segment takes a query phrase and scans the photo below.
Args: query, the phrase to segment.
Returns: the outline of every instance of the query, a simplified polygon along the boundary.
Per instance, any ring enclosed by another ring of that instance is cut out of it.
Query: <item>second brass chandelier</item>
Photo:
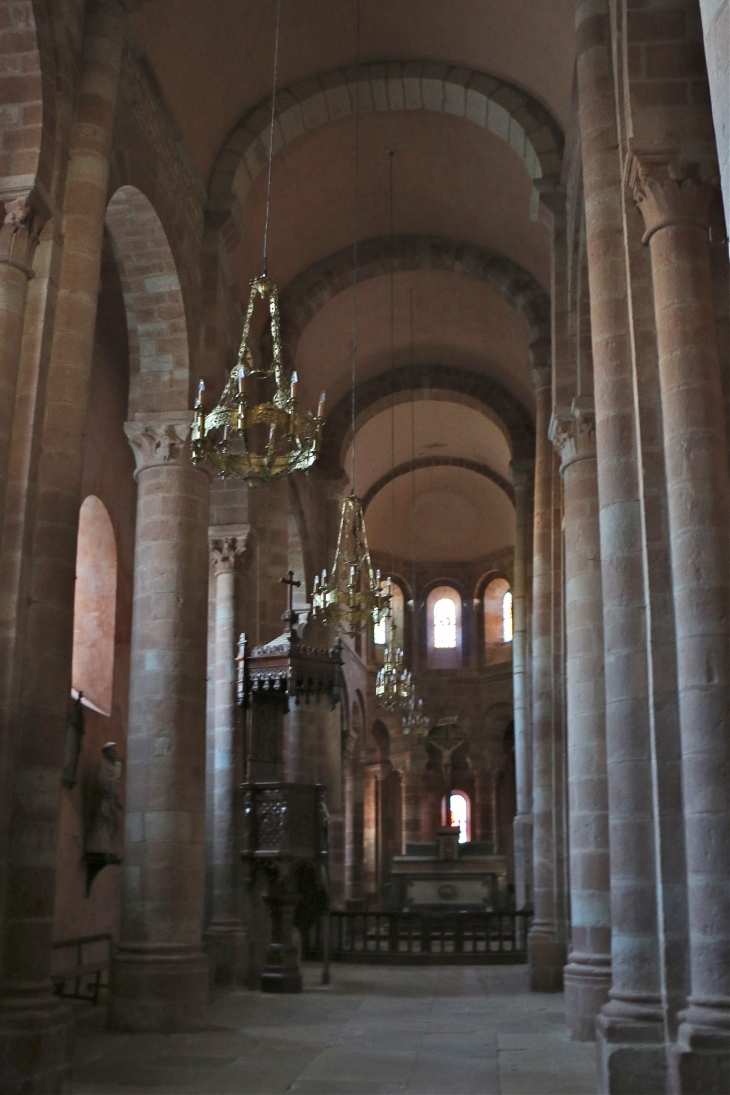
[[[312,618],[326,625],[335,624],[351,637],[361,634],[364,630],[380,623],[389,610],[390,593],[381,588],[380,573],[374,571],[368,546],[362,502],[355,492],[357,320],[359,158],[360,84],[360,0],[356,0],[356,35],[354,207],[353,270],[353,317],[351,371],[351,491],[342,504],[336,551],[330,575],[324,569],[320,578],[315,578],[312,596]]]

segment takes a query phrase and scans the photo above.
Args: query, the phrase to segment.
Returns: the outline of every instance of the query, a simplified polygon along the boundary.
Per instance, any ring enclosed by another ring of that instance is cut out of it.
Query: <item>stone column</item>
[[[345,808],[345,896],[346,902],[361,902],[363,895],[363,829],[364,815],[363,788],[363,770],[360,758],[360,739],[357,730],[350,729],[343,759],[345,766],[344,804]]]
[[[83,439],[94,338],[105,210],[108,196],[109,163],[125,17],[117,0],[97,0],[89,5],[63,204],[63,252],[60,266],[52,345],[44,398],[45,408],[40,434],[33,534],[27,588],[27,621],[22,658],[18,719],[15,727],[7,893],[3,929],[3,980],[0,992],[0,1055],[5,1073],[20,1090],[60,1090],[70,1071],[70,1016],[51,992],[51,950],[56,879],[56,849],[64,733],[70,691],[76,546],[83,453]]]
[[[534,506],[532,669],[533,791],[533,846],[534,918],[529,935],[530,986],[536,991],[559,991],[562,987],[562,971],[564,963],[564,944],[557,919],[556,892],[555,813],[559,806],[555,801],[554,699],[553,538],[553,465],[555,458],[548,436],[552,399],[549,368],[534,369],[537,408],[536,423],[535,497]]]
[[[382,879],[382,826],[383,780],[386,773],[383,763],[374,763],[365,766],[364,811],[364,888],[367,899],[378,905],[381,899]]]
[[[30,194],[25,194],[4,202],[5,217],[0,232],[0,535],[4,524],[5,494],[17,378],[19,369],[28,281],[33,275],[32,265],[43,219],[36,215]]]
[[[530,904],[532,896],[532,787],[530,721],[527,650],[526,578],[528,503],[534,467],[533,462],[512,462],[512,471],[515,494],[515,540],[513,586],[513,631],[512,654],[515,761],[517,808],[514,824],[515,884],[516,907],[520,909]]]
[[[403,824],[404,844],[420,842],[421,824],[421,788],[422,774],[421,767],[414,765],[412,759],[408,759],[406,768],[403,774],[402,793]]]
[[[598,488],[595,443],[595,417],[592,407],[575,400],[571,414],[554,422],[553,439],[560,456],[564,490],[565,524],[565,585],[569,826],[571,905],[571,949],[564,972],[566,1021],[574,1040],[595,1040],[595,1018],[608,997],[610,985],[610,885],[606,759],[604,660]]]
[[[647,646],[647,629],[639,450],[637,440],[624,246],[621,167],[616,127],[609,0],[576,0],[577,76],[586,219],[586,233],[593,355],[605,651],[606,725],[611,887],[611,949],[612,983],[609,1000],[597,1020],[599,1088],[602,1093],[625,1091],[663,1092],[667,1085],[658,933],[657,876]]]
[[[701,178],[699,166],[638,155],[631,164],[634,193],[646,226],[644,240],[650,247],[653,279],[666,469],[673,593],[676,624],[678,687],[688,889],[690,976],[691,991],[678,1033],[678,1064],[682,1094],[730,1089],[730,829],[728,812],[730,685],[730,585],[728,523],[730,515],[727,444],[709,251],[709,213],[714,186]]]
[[[200,1024],[208,987],[208,962],[201,945],[204,881],[206,619],[207,614],[209,481],[206,474],[190,464],[188,442],[192,413],[141,414],[125,427],[137,464],[138,499],[136,533],[123,877],[124,881],[121,936],[113,971],[111,1018],[114,1029],[172,1031]]]
[[[206,950],[210,957],[212,984],[245,983],[247,971],[247,936],[236,913],[234,886],[236,850],[235,845],[235,799],[237,786],[242,780],[242,771],[235,754],[236,700],[235,696],[236,610],[235,585],[235,560],[245,551],[248,529],[242,526],[237,529],[210,529],[215,585],[215,646],[213,727],[213,814],[212,871],[213,876],[211,920],[204,937]]]

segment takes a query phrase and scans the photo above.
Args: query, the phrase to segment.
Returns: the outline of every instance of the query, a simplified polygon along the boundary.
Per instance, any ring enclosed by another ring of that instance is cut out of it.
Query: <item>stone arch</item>
[[[493,481],[514,503],[514,488],[508,481],[485,464],[463,458],[446,456],[421,457],[398,465],[373,483],[363,496],[362,503],[365,510],[375,497],[382,490],[391,482],[413,471],[424,468],[449,466],[465,468]]]
[[[497,77],[441,62],[393,61],[360,65],[359,92],[354,67],[335,70],[284,88],[277,94],[273,145],[275,154],[304,134],[353,114],[358,96],[360,113],[416,110],[443,113],[468,120],[508,143],[522,161],[533,183],[542,178],[559,179],[564,141],[561,129],[548,110],[524,90]],[[209,190],[211,210],[241,218],[241,206],[252,184],[267,163],[271,120],[270,97],[245,115],[227,138],[214,164]],[[532,220],[537,218],[539,190],[534,184],[530,213]]]
[[[514,717],[512,705],[505,702],[498,702],[490,706],[486,711],[483,718],[482,726],[485,736],[495,742],[503,743],[505,733]]]
[[[489,283],[511,303],[525,323],[533,356],[537,346],[549,344],[551,335],[550,303],[549,296],[534,277],[513,261],[498,253],[471,243],[434,236],[413,235],[393,237],[378,237],[363,241],[358,246],[358,282],[390,274],[392,265],[394,273],[428,270],[448,271]],[[315,314],[338,294],[352,288],[353,268],[352,247],[347,247],[314,264],[295,278],[280,294],[280,305],[283,345],[289,360],[294,362],[299,338]]]
[[[385,763],[389,761],[391,744],[389,731],[383,720],[377,719],[373,724],[371,731],[371,735],[376,758],[379,763]]]
[[[521,402],[499,383],[481,374],[457,367],[434,364],[418,367],[415,378],[410,366],[391,369],[357,385],[355,391],[356,431],[379,402],[403,394],[409,399],[412,391],[415,398],[434,398],[434,393],[444,393],[444,398],[464,398],[487,412],[505,432],[514,459],[533,459],[535,442],[534,423]],[[342,472],[342,456],[349,442],[352,426],[352,392],[346,392],[326,417],[319,468],[329,477],[339,477]]]
[[[146,196],[134,186],[123,186],[116,191],[108,204],[106,219],[120,273],[128,326],[130,365],[129,417],[141,412],[182,411],[189,407],[190,365],[186,315],[177,267],[164,230],[156,211]]]
[[[53,185],[56,119],[56,103],[55,70],[51,32],[52,21],[45,0],[0,0],[0,57],[2,64],[0,79],[0,104],[4,120],[0,132],[0,200],[6,203],[35,191],[35,202],[39,202],[46,217]]]

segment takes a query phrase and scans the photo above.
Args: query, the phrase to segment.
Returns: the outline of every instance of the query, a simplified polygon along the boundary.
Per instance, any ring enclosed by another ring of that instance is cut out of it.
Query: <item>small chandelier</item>
[[[321,579],[315,575],[312,597],[312,618],[326,625],[336,624],[351,637],[358,635],[366,626],[378,624],[388,612],[391,595],[380,586],[380,571],[374,572],[368,546],[361,500],[352,492],[343,502],[336,550],[332,571],[328,579],[326,570],[322,571]]]
[[[423,699],[417,696],[416,682],[411,678],[409,692],[405,705],[405,709],[402,719],[402,731],[404,735],[414,734],[425,738],[430,728],[430,720],[424,710]]]
[[[207,415],[202,403],[204,384],[200,382],[192,433],[192,460],[194,464],[207,464],[223,478],[236,478],[248,481],[251,485],[280,478],[298,470],[306,470],[315,462],[320,448],[325,396],[321,395],[317,415],[299,413],[297,402],[297,373],[293,372],[290,385],[286,383],[282,365],[277,285],[265,275],[252,280],[248,307],[238,359],[216,408]],[[273,351],[271,367],[255,368],[248,343],[251,319],[257,297],[268,300]],[[270,401],[250,403],[250,397],[261,394],[274,383],[274,391]]]
[[[411,691],[411,672],[404,667],[404,651],[398,647],[396,639],[396,627],[391,617],[390,633],[384,654],[384,663],[377,673],[375,689],[376,698],[380,706],[388,710],[400,710],[406,705]],[[390,589],[390,581],[387,588]]]

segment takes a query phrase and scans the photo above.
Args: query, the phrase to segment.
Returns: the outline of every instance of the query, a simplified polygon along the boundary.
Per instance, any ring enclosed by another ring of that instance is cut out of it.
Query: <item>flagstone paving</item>
[[[226,993],[211,1002],[201,1030],[183,1034],[118,1034],[92,1030],[77,1035],[72,1091],[76,1095],[188,1095],[276,1095],[287,1092],[320,1095],[591,1095],[595,1090],[595,1046],[570,1042],[565,1030],[562,996],[528,993],[526,967],[487,967],[391,968],[338,965],[332,966],[332,984],[321,987],[319,966],[305,966],[305,992],[296,996],[274,996],[246,990]]]

